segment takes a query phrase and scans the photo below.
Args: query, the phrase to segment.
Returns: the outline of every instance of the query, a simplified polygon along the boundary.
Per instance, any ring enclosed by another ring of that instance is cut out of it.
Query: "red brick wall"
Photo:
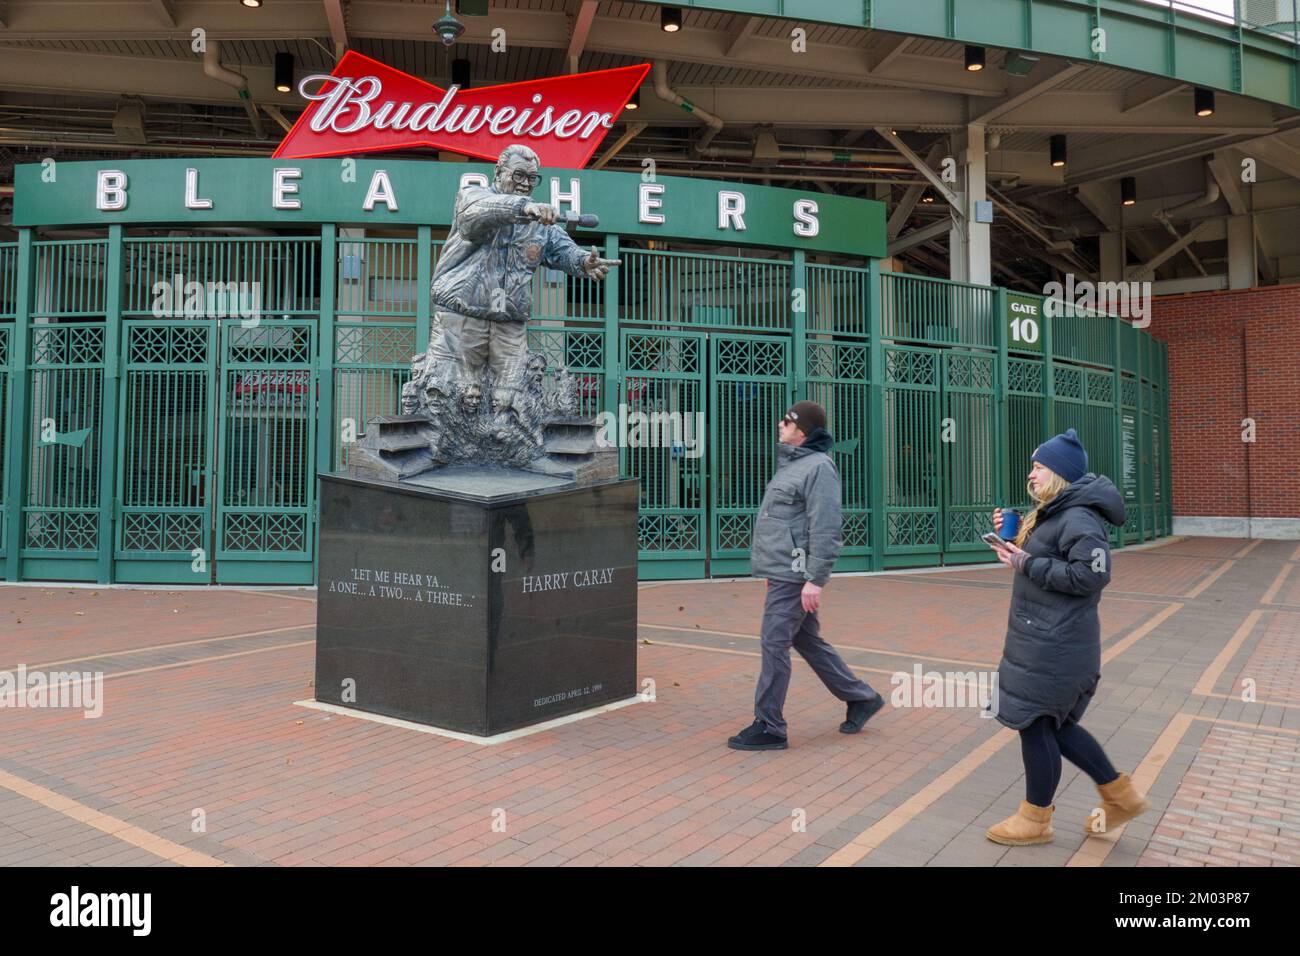
[[[1150,333],[1168,344],[1174,514],[1199,516],[1300,517],[1300,284],[1262,288],[1160,296],[1154,300]],[[1256,442],[1241,441],[1243,418],[1256,421]]]

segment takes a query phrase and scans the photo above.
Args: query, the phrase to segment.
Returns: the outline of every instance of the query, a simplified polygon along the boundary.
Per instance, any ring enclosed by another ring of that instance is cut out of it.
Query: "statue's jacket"
[[[532,314],[532,277],[538,266],[546,266],[579,278],[585,274],[581,265],[586,254],[561,227],[532,221],[515,222],[533,197],[501,193],[492,187],[466,186],[457,195],[453,221],[432,281],[432,297],[436,307],[468,316],[496,321],[526,321]]]

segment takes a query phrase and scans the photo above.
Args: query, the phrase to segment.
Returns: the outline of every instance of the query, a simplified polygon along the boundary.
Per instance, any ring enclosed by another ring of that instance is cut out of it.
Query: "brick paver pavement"
[[[1271,865],[1300,863],[1300,686],[1300,550],[1294,542],[1179,539],[1116,554],[1113,584],[1102,604],[1104,679],[1085,722],[1119,764],[1148,786],[1155,810],[1107,837],[1085,836],[1081,822],[1098,800],[1089,781],[1067,764],[1058,795],[1055,842],[1011,850],[985,841],[983,829],[1014,811],[1024,792],[1017,737],[969,707],[888,707],[857,737],[836,732],[844,710],[798,662],[787,708],[792,744],[784,753],[728,751],[724,739],[749,722],[757,673],[762,583],[749,580],[645,584],[640,591],[639,677],[653,680],[656,698],[489,747],[293,705],[312,695],[314,595],[311,590],[179,590],[0,586],[0,669],[103,672],[103,716],[90,720],[74,709],[0,708],[0,864],[723,865]],[[837,577],[825,595],[824,632],[861,676],[888,694],[897,672],[979,672],[997,664],[1007,610],[1008,570],[983,567],[909,574]]]

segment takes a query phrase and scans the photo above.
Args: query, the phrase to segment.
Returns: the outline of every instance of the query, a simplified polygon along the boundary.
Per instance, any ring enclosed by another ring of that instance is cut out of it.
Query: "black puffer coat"
[[[1089,473],[1077,480],[1044,506],[1024,547],[1029,556],[1023,571],[1015,574],[1003,655],[998,671],[996,717],[1011,729],[1022,729],[1041,715],[1052,715],[1057,726],[1080,720],[1096,688],[1100,674],[1100,623],[1097,609],[1102,589],[1109,583],[1111,567],[1106,522],[1121,526],[1126,518],[1123,497],[1108,478]]]

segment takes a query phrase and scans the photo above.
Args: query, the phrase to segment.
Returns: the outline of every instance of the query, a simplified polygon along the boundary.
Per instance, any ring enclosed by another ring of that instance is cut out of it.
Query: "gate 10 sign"
[[[1006,339],[1008,348],[1012,350],[1024,350],[1042,351],[1041,341],[1043,316],[1042,301],[1036,298],[1008,293],[1006,297],[1007,306],[1006,321]]]

